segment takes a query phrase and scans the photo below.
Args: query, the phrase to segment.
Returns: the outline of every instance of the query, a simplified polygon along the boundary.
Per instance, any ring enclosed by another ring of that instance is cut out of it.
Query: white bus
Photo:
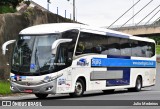
[[[156,73],[156,64],[155,45],[155,41],[151,39],[147,38],[138,37],[106,29],[93,27],[79,24],[67,23],[57,23],[53,24],[44,24],[30,27],[25,29],[20,32],[18,38],[15,40],[11,40],[6,42],[2,45],[3,53],[4,55],[6,51],[6,46],[12,43],[16,43],[14,48],[11,65],[10,81],[11,83],[11,91],[17,93],[31,93],[35,94],[39,98],[44,98],[48,96],[48,94],[57,94],[68,93],[72,96],[82,96],[85,91],[101,90],[105,93],[124,88],[133,91],[140,91],[142,87],[152,86],[155,85]]]

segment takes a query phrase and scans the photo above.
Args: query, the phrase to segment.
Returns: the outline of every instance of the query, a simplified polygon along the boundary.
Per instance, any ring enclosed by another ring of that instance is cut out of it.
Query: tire
[[[102,89],[103,93],[108,94],[114,93],[114,89],[110,89],[112,90],[103,90]]]
[[[83,96],[83,94],[85,90],[85,85],[82,79],[78,79],[76,82],[75,87],[75,91],[74,92],[69,94],[71,97],[78,97]]]
[[[133,92],[137,92],[141,91],[142,85],[142,81],[141,77],[138,76],[136,80],[136,83],[134,88],[130,88],[127,90]]]
[[[42,94],[39,93],[35,94],[36,97],[40,99],[44,99],[49,95],[47,94]]]

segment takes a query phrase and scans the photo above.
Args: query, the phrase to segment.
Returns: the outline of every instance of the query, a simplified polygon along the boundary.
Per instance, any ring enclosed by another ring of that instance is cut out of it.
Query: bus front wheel
[[[49,95],[47,94],[42,94],[38,93],[34,95],[40,99],[44,99]]]
[[[82,79],[78,79],[76,82],[75,86],[75,90],[72,94],[71,92],[70,95],[72,97],[79,97],[83,95],[85,88],[85,87],[84,83]]]

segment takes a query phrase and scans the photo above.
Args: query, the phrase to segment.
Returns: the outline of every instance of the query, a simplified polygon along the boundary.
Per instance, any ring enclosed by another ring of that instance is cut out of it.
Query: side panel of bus
[[[155,74],[156,76],[155,67],[156,67],[155,62],[156,64],[155,58],[152,47],[155,44],[148,42],[131,39],[128,39],[125,35],[125,39],[122,34],[120,37],[116,33],[116,37],[97,34],[91,33],[83,32],[80,35],[77,46],[76,51],[72,65],[70,69],[71,79],[71,87],[70,91],[74,93],[75,84],[78,78],[83,77],[81,78],[85,78],[86,90],[86,91],[93,90],[105,90],[109,89],[128,88],[135,87],[136,80],[139,75],[142,79],[142,83],[143,87],[148,86],[154,85],[155,83]],[[143,64],[143,60],[146,63],[150,62],[154,64],[152,65],[133,65],[133,61],[142,62]],[[103,64],[97,61],[98,59],[104,62],[103,63]],[[97,58],[96,62],[93,60]]]

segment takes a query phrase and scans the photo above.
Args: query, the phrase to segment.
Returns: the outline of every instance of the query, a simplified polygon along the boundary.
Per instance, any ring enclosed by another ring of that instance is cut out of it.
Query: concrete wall
[[[4,42],[8,40],[15,39],[16,39],[20,31],[25,28],[30,26],[35,25],[49,23],[67,22],[71,22],[71,20],[63,18],[63,17],[47,12],[43,12],[43,11],[36,8],[31,8],[26,11],[27,12],[21,13],[14,13],[4,14],[0,14],[0,47],[1,47]],[[9,45],[9,50],[7,52],[6,56],[3,56],[2,54],[2,50],[0,49],[0,80],[4,79],[8,79],[9,78],[10,68],[7,64],[9,62],[10,64],[11,59],[10,59],[12,55],[11,53],[13,49],[13,45]]]

